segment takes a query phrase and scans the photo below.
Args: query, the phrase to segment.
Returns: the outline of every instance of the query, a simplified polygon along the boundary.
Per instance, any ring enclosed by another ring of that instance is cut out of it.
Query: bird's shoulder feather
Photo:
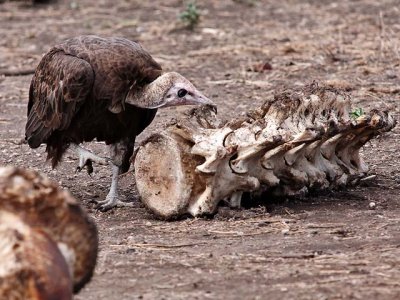
[[[55,47],[66,53],[85,60],[91,64],[95,74],[95,81],[93,90],[95,99],[109,101],[109,109],[115,113],[121,112],[124,108],[124,100],[127,94],[130,89],[138,89],[151,82],[161,75],[162,71],[161,67],[141,45],[135,42],[122,38],[115,37],[111,38],[103,38],[95,36],[83,36],[71,39]]]

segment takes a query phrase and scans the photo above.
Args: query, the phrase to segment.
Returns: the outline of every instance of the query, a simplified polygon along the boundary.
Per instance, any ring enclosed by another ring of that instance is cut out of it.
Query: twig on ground
[[[334,228],[345,227],[346,224],[339,224],[341,223],[335,224],[331,224],[327,223],[329,224],[308,224],[307,223],[306,228],[310,228],[312,229],[317,228],[315,229],[320,228]]]
[[[35,70],[36,69],[17,69],[15,70],[0,70],[0,76],[4,75],[5,76],[9,77],[16,76],[22,76],[34,74]]]
[[[222,231],[214,230],[210,230],[206,232],[210,234],[216,234],[233,237],[253,236],[258,235],[266,234],[270,233],[279,232],[279,230],[271,230],[261,231],[249,233],[244,233],[240,231]]]
[[[134,248],[153,249],[161,249],[159,250],[167,249],[180,248],[187,247],[191,247],[206,244],[203,242],[199,242],[201,243],[193,243],[173,244],[157,244],[143,243],[139,243],[123,245],[110,245],[115,247],[126,246],[129,248]]]

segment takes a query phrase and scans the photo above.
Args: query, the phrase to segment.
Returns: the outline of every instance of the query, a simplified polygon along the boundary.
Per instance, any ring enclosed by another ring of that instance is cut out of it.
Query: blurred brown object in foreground
[[[37,172],[13,167],[0,167],[0,258],[0,299],[72,299],[72,294],[77,292],[91,279],[97,258],[98,242],[96,226],[88,217],[79,204],[69,193],[59,188],[56,184]]]

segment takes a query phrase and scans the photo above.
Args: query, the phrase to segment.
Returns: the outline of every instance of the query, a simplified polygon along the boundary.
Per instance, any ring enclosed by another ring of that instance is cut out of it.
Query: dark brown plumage
[[[71,299],[72,292],[77,292],[91,279],[96,262],[98,247],[98,240],[96,226],[81,208],[76,200],[71,197],[69,193],[63,190],[44,176],[32,171],[10,167],[1,167],[0,172],[0,254],[3,259],[0,262],[0,299]]]
[[[57,164],[70,143],[79,143],[96,139],[111,144],[129,138],[134,142],[135,137],[152,121],[156,113],[156,109],[145,109],[124,104],[124,100],[129,91],[133,89],[141,89],[161,75],[161,67],[136,43],[120,38],[112,38],[106,39],[94,36],[84,36],[68,40],[61,44],[54,47],[44,56],[37,68],[32,80],[29,93],[28,116],[26,127],[26,138],[31,148],[36,148],[42,143],[46,143],[48,156],[54,168]],[[129,157],[123,163],[129,166]],[[130,145],[130,153],[134,145]]]
[[[113,176],[110,192],[100,206],[105,210],[114,206],[119,202],[117,192],[118,174],[128,171],[136,137],[149,125],[155,116],[157,108],[175,105],[198,104],[213,104],[186,79],[177,73],[171,72],[162,74],[160,65],[138,44],[123,38],[103,38],[95,36],[82,36],[70,39],[52,48],[41,60],[32,79],[29,93],[28,116],[26,127],[26,139],[30,147],[37,148],[43,143],[47,144],[46,151],[53,167],[57,165],[66,150],[70,147],[76,149],[80,156],[78,171],[87,166],[88,173],[92,171],[92,161],[104,164],[110,162],[112,166]],[[95,139],[110,144],[111,160],[98,157],[76,145]]]

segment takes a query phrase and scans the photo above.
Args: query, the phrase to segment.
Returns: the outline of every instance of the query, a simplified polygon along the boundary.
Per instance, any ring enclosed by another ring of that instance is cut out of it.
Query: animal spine
[[[136,184],[143,201],[154,213],[164,218],[169,218],[188,213],[194,216],[214,213],[219,202],[224,199],[229,201],[232,206],[239,206],[242,192],[268,191],[280,196],[291,196],[305,193],[311,190],[329,189],[356,183],[368,173],[368,167],[359,154],[360,148],[369,140],[377,135],[390,130],[395,126],[395,119],[386,111],[371,110],[368,114],[351,117],[351,100],[349,95],[339,90],[327,87],[321,87],[315,83],[299,91],[288,90],[276,96],[261,107],[248,113],[246,117],[221,125],[213,111],[208,106],[192,110],[188,117],[179,120],[168,126],[163,132],[152,136],[142,144],[137,153],[135,161]]]

